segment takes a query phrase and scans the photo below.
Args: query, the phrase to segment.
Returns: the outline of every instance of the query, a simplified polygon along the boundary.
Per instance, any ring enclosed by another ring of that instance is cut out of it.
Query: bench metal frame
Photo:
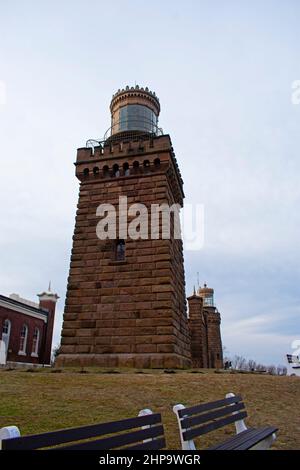
[[[268,433],[267,429],[274,430],[273,432],[251,446],[251,450],[261,450],[268,449],[276,439],[276,428],[264,428],[260,430],[248,429],[244,421],[247,416],[244,405],[241,398],[232,393],[228,393],[225,399],[210,403],[206,403],[202,405],[197,405],[187,409],[183,404],[178,404],[173,407],[173,411],[177,418],[179,429],[182,450],[197,450],[193,438],[203,435],[214,430],[225,426],[234,422],[236,430],[236,435],[240,435],[244,433],[252,437],[252,440],[258,439]],[[226,443],[235,440],[231,438],[226,441],[214,447],[217,448],[226,447]],[[199,428],[193,428],[192,425],[203,424]],[[195,416],[199,411],[202,415]],[[234,410],[230,413],[230,407]],[[202,413],[209,410],[209,413]]]

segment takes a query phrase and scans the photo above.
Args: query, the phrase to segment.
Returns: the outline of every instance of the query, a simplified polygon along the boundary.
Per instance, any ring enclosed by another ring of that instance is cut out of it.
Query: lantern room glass
[[[157,125],[157,117],[151,109],[146,106],[140,105],[128,105],[120,108],[119,123],[119,131],[137,130],[151,133],[155,132]]]

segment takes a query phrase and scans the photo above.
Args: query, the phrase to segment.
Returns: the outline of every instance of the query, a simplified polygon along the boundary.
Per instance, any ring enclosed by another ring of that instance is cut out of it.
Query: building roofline
[[[26,309],[28,312],[29,313],[44,315],[46,317],[48,317],[48,311],[45,309],[40,308],[36,308],[27,304],[23,303],[13,299],[0,294],[0,301],[4,302],[10,305],[10,306],[21,307],[22,309]]]

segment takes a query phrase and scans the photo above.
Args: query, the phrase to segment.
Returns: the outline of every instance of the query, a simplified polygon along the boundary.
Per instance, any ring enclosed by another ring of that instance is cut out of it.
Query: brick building
[[[175,237],[172,229],[169,238],[163,238],[161,219],[158,232],[153,234],[149,224],[146,234],[136,239],[124,235],[124,226],[119,214],[121,196],[127,196],[126,204],[144,204],[150,214],[153,203],[183,206],[183,183],[169,135],[165,135],[157,126],[160,107],[159,99],[150,90],[137,87],[120,90],[113,96],[110,107],[111,113],[111,127],[102,141],[89,141],[87,146],[77,150],[76,173],[80,185],[62,333],[62,343],[57,361],[57,365],[97,365],[107,367],[190,367],[192,363],[191,337],[190,324],[195,334],[196,327],[192,320],[188,320],[186,303],[182,240]],[[114,239],[99,239],[97,228],[99,220],[98,209],[100,204],[113,205],[117,210],[117,231]],[[171,220],[171,230],[174,226],[174,216]],[[197,311],[192,306],[191,310],[195,316]],[[207,313],[207,324],[211,317]],[[197,310],[200,318],[203,313]]]
[[[0,362],[3,364],[8,363],[51,364],[51,352],[54,320],[55,316],[55,309],[58,296],[50,291],[50,285],[48,290],[38,295],[39,299],[39,304],[21,298],[16,294],[12,294],[9,298],[0,294],[0,345],[2,353]]]

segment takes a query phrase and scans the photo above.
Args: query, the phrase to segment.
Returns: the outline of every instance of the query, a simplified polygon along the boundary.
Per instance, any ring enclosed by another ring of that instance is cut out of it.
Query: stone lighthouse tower
[[[196,367],[207,368],[223,368],[223,360],[222,345],[220,327],[221,319],[220,314],[215,306],[214,299],[214,289],[208,287],[205,283],[204,286],[199,288],[192,296],[188,297],[189,311],[189,323],[191,334],[191,349],[193,365]]]
[[[121,89],[113,96],[110,107],[111,115],[111,127],[102,141],[94,141],[92,147],[79,148],[77,152],[76,175],[80,182],[80,188],[69,274],[63,326],[61,351],[57,361],[59,365],[96,365],[104,367],[178,367],[191,365],[190,336],[186,308],[182,243],[171,230],[168,238],[151,231],[150,217],[152,204],[183,205],[183,184],[169,135],[163,134],[158,127],[160,104],[157,96],[146,88],[136,87]],[[149,219],[148,229],[138,237],[132,238],[117,214],[117,228],[115,238],[99,239],[97,232],[99,217],[98,206],[104,204],[111,204],[119,214],[120,197],[126,197],[128,208],[137,203],[142,204],[148,209]]]
[[[223,367],[223,357],[221,336],[220,329],[220,325],[221,321],[220,314],[216,307],[214,303],[214,289],[208,287],[205,283],[204,286],[198,289],[198,296],[202,299],[203,303],[203,313],[205,320],[206,324],[207,338],[207,359],[208,367],[213,368],[219,368]]]

